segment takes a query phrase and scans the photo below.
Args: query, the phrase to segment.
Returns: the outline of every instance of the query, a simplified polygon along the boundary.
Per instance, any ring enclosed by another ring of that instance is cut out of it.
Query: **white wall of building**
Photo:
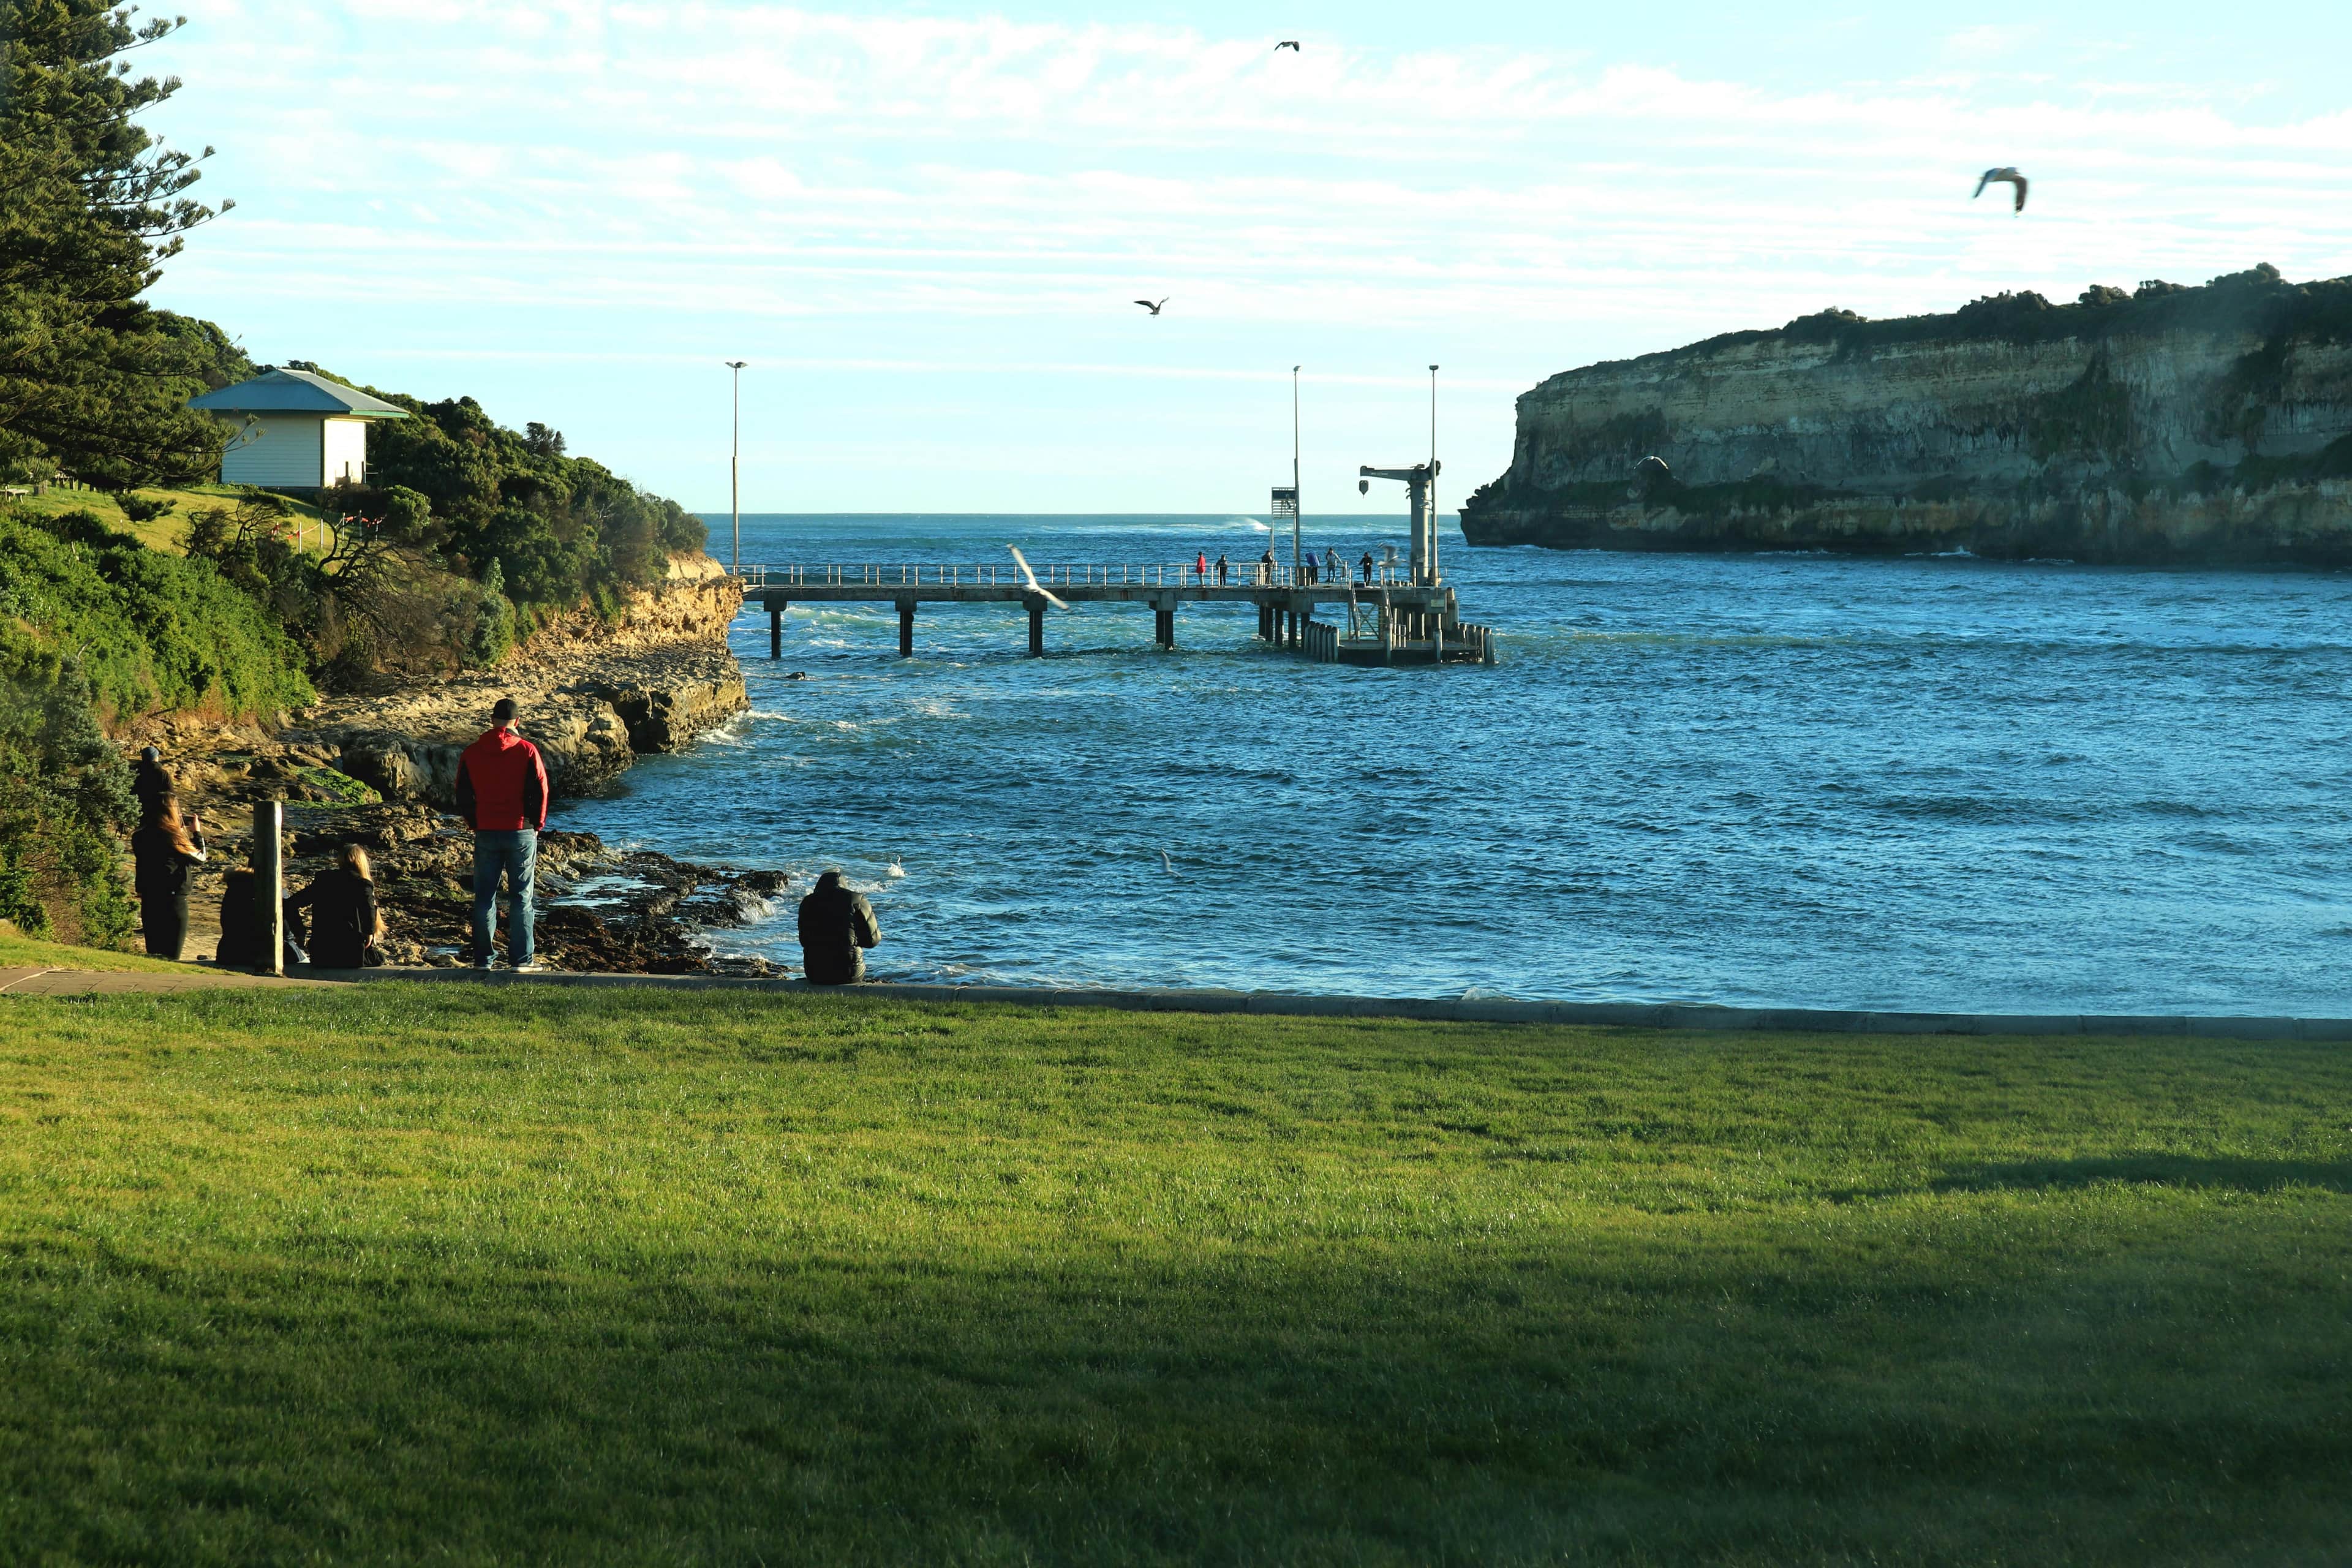
[[[365,420],[310,414],[259,415],[248,427],[243,416],[225,419],[232,434],[222,462],[222,482],[280,488],[315,488],[331,484],[347,476],[354,482],[365,482]]]
[[[230,443],[222,459],[222,482],[268,487],[316,487],[321,484],[324,416],[313,414],[259,415],[249,426],[242,416],[230,420]]]

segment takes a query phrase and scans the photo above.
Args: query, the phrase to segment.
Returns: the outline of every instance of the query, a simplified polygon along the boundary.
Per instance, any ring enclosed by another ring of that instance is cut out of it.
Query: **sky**
[[[1402,486],[1357,494],[1357,466],[1409,466],[1430,453],[1433,382],[1444,507],[1508,466],[1516,396],[1553,373],[1841,306],[1874,318],[1946,310],[2005,289],[2070,300],[2092,283],[2195,282],[2268,260],[2296,279],[2352,274],[2352,123],[2340,64],[2352,55],[2352,6],[2331,5],[1686,5],[1293,3],[1166,5],[1143,13],[1054,4],[898,4],[845,9],[688,0],[184,0],[189,25],[136,59],[185,84],[149,121],[176,145],[215,147],[197,195],[237,207],[194,234],[151,298],[222,324],[258,363],[310,360],[345,378],[428,398],[470,394],[509,426],[538,419],[638,484],[706,512],[730,506],[730,360],[741,360],[740,504],[745,511],[1171,511],[1261,515],[1291,470],[1295,363],[1307,511],[1402,511]],[[1976,174],[2014,163],[2034,182],[2022,216]]]

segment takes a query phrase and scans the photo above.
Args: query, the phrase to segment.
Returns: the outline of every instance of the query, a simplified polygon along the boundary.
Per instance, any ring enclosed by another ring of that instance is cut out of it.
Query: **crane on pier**
[[[1442,464],[1435,459],[1409,468],[1378,468],[1368,466],[1360,467],[1360,492],[1368,492],[1370,479],[1402,480],[1409,488],[1412,520],[1410,550],[1411,582],[1418,585],[1433,585],[1439,583],[1437,552],[1437,521],[1434,505],[1434,479],[1442,471]]]

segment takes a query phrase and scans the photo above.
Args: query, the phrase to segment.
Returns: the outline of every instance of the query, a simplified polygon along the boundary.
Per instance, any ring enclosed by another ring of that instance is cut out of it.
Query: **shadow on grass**
[[[2106,1184],[2161,1185],[2193,1190],[2222,1190],[2261,1194],[2298,1188],[2352,1194],[2352,1161],[2302,1161],[2196,1156],[2148,1152],[2095,1158],[1990,1163],[1953,1170],[1929,1184],[1927,1190],[1939,1194],[2061,1191]]]
[[[59,1560],[209,1563],[383,1561],[1108,1563],[2125,1563],[2151,1538],[2213,1562],[2292,1561],[2292,1547],[2352,1527],[2352,1432],[2326,1367],[2347,1328],[2343,1301],[2323,1291],[2252,1286],[2219,1254],[2126,1259],[2047,1277],[1957,1256],[1791,1268],[1770,1247],[1577,1242],[1472,1254],[1398,1247],[1379,1261],[1096,1256],[982,1268],[927,1253],[646,1253],[608,1261],[469,1247],[461,1258],[384,1236],[232,1256],[121,1251],[64,1239],[0,1247],[0,1536]]]

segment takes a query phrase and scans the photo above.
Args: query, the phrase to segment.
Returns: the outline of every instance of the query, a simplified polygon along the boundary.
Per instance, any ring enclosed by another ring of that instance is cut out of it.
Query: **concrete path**
[[[1744,1008],[1709,1005],[1524,1001],[1497,998],[1391,999],[1214,990],[1100,990],[871,983],[842,988],[813,987],[801,980],[637,974],[391,968],[298,974],[278,980],[192,966],[183,973],[0,970],[0,994],[157,994],[224,986],[305,986],[392,983],[710,990],[751,994],[831,992],[832,995],[881,1001],[1100,1008],[1125,1011],[1344,1018],[1398,1018],[1438,1022],[1592,1026],[1680,1030],[1990,1036],[2151,1036],[2352,1042],[2352,1019],[2239,1016],[1968,1014]]]

